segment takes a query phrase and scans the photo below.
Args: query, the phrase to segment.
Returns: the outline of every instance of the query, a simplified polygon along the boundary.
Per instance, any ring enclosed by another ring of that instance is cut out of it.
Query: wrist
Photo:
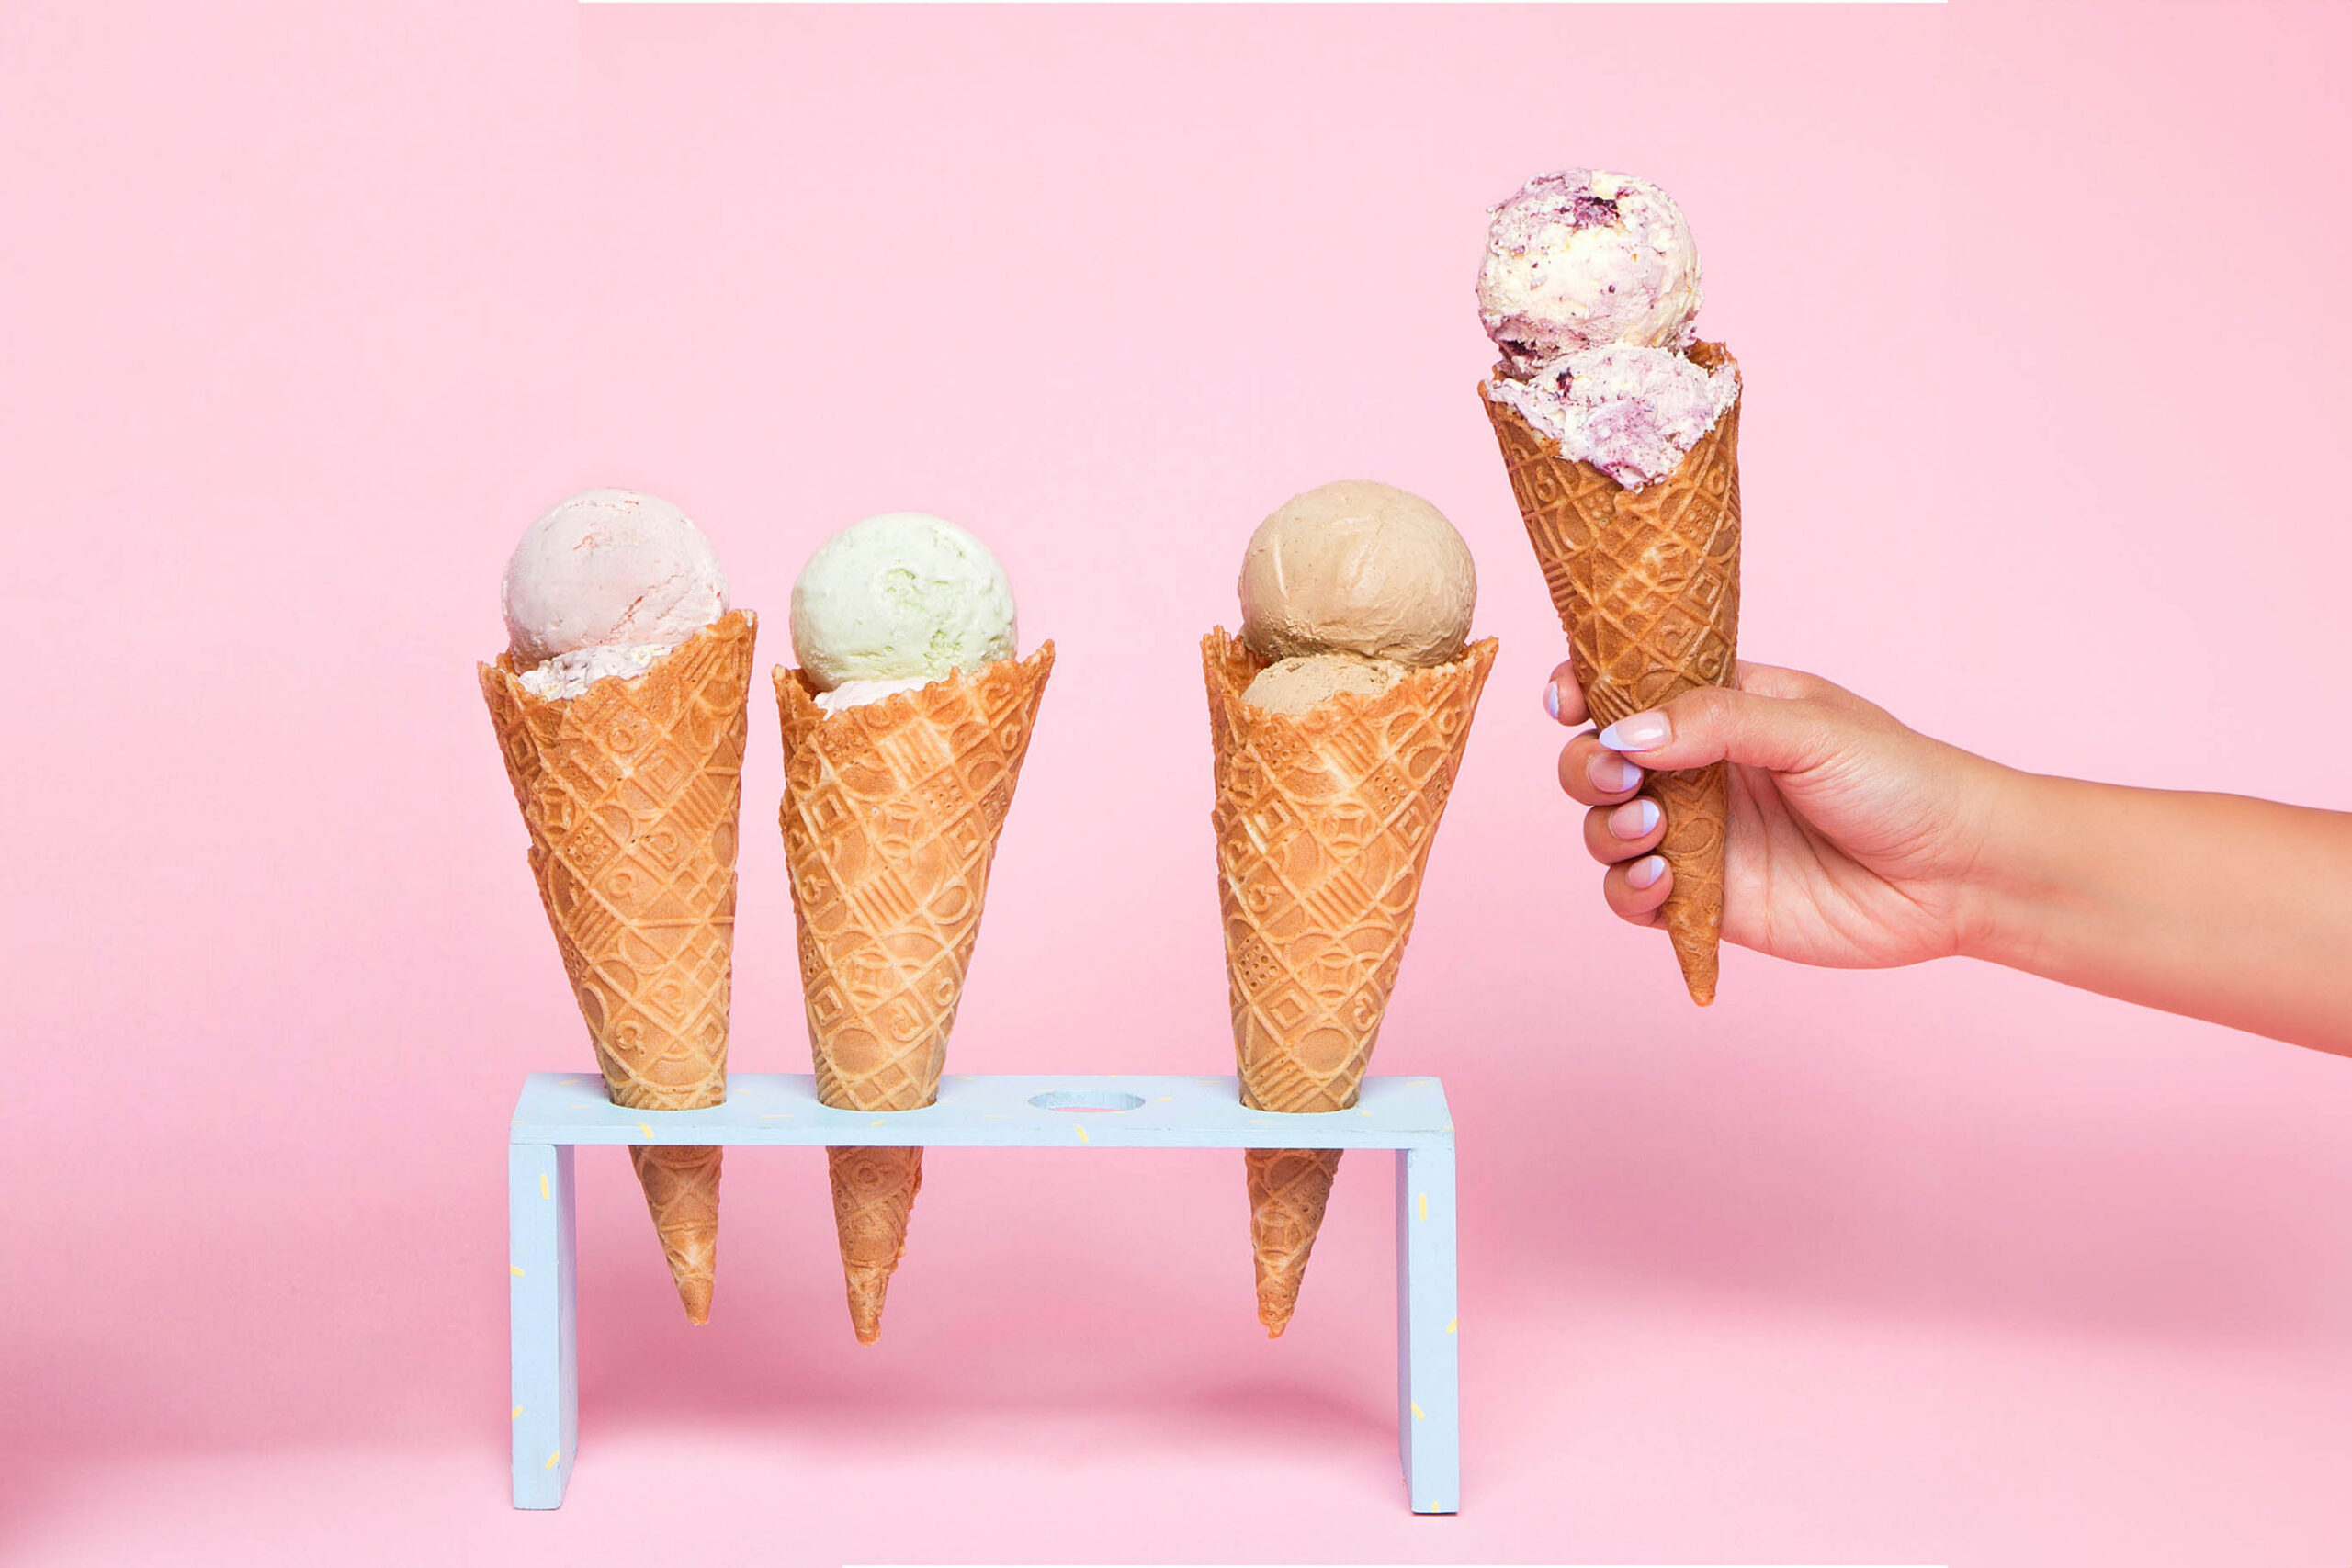
[[[1970,853],[1954,888],[1956,953],[2013,967],[2032,968],[2032,956],[2045,946],[2054,901],[2066,897],[2063,880],[2053,876],[2046,853],[2047,829],[2060,805],[2055,796],[2065,781],[2029,773],[1981,759],[1972,759],[1983,772],[1969,791],[1973,808],[1965,832]]]

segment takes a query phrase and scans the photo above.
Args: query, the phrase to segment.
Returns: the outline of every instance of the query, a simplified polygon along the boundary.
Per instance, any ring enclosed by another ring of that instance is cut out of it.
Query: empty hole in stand
[[[1028,1103],[1042,1110],[1069,1112],[1123,1112],[1136,1109],[1147,1103],[1142,1096],[1120,1091],[1097,1092],[1049,1091],[1030,1097]]]

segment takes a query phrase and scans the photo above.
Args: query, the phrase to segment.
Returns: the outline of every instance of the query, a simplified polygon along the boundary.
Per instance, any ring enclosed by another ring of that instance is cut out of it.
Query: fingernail
[[[1556,683],[1547,682],[1544,688],[1544,701],[1545,708],[1550,717],[1556,723],[1560,719],[1560,698]]]
[[[1641,798],[1627,803],[1612,811],[1608,820],[1611,833],[1622,840],[1635,840],[1644,838],[1656,829],[1660,818],[1660,808],[1657,803],[1647,798]]]
[[[1637,766],[1614,754],[1605,753],[1593,758],[1588,768],[1589,776],[1594,787],[1603,793],[1617,793],[1634,787],[1640,780],[1641,771]]]
[[[1633,715],[1604,728],[1596,739],[1601,746],[1616,751],[1641,751],[1654,749],[1672,738],[1670,723],[1663,713],[1652,711]]]
[[[1666,869],[1666,863],[1661,856],[1650,855],[1636,862],[1628,869],[1627,878],[1629,885],[1636,889],[1645,889],[1656,884]]]

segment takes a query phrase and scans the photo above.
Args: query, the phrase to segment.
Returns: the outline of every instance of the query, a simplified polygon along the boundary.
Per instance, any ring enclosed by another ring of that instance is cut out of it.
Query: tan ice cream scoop
[[[1405,667],[1395,661],[1374,660],[1352,654],[1337,653],[1299,656],[1283,660],[1258,672],[1245,691],[1244,701],[1260,710],[1301,716],[1340,693],[1351,693],[1369,698],[1384,694],[1404,676]]]
[[[1476,599],[1476,571],[1467,546],[1447,519],[1429,502],[1392,486],[1365,479],[1329,483],[1293,498],[1260,525],[1248,546],[1238,581],[1245,643],[1269,662],[1316,653],[1342,652],[1419,666],[1444,663],[1459,656],[1466,640]]]

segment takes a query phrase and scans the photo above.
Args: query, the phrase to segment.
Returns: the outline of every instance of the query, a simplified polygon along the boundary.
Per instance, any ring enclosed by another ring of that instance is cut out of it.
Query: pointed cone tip
[[[859,1343],[869,1345],[878,1340],[891,1270],[864,1266],[845,1269],[848,1310],[854,1334]]]
[[[881,1318],[878,1303],[870,1303],[853,1299],[849,1303],[854,1333],[858,1342],[863,1345],[871,1345],[877,1342],[880,1335]]]
[[[1719,963],[1715,942],[1694,936],[1688,939],[1676,932],[1675,953],[1688,992],[1694,1003],[1701,1007],[1711,1006],[1715,997],[1719,970]]]
[[[1259,1280],[1256,1303],[1258,1320],[1266,1330],[1270,1338],[1280,1338],[1295,1314],[1299,1280],[1295,1277],[1262,1277]]]

